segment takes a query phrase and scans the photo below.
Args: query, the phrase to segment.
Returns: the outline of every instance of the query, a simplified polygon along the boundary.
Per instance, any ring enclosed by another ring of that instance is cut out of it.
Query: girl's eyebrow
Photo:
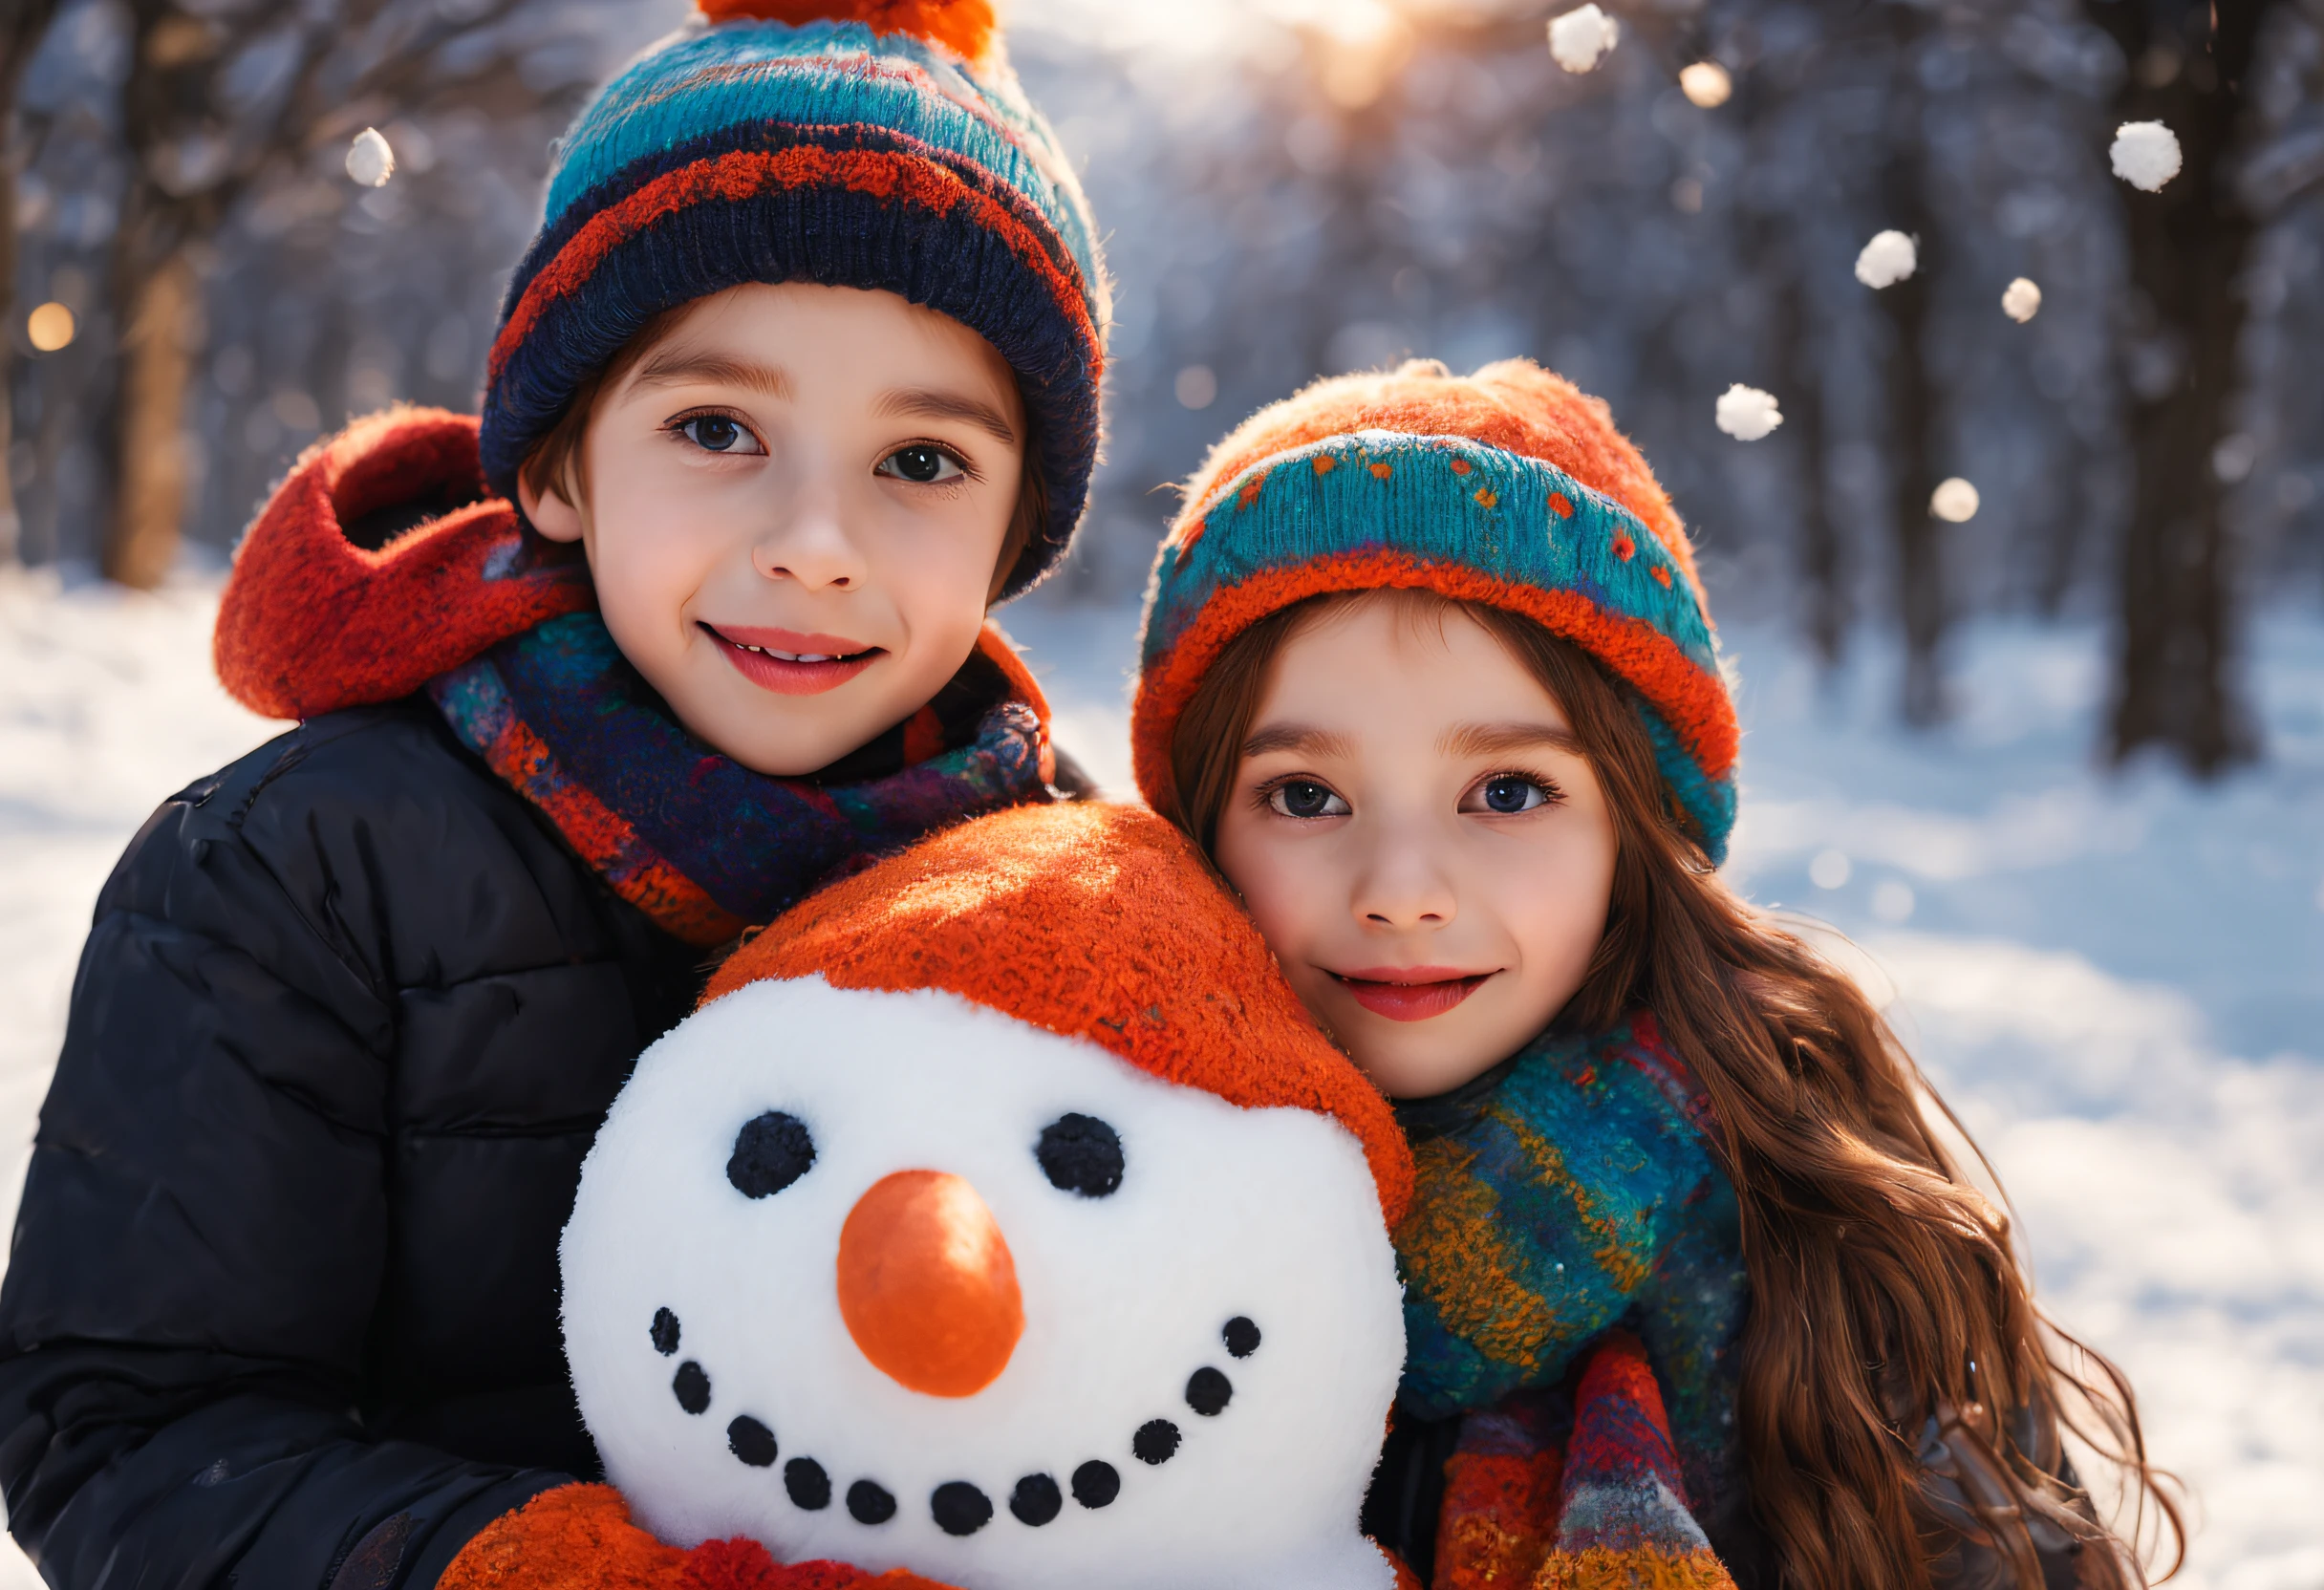
[[[976,425],[1008,446],[1018,442],[1017,432],[999,409],[981,400],[962,395],[927,389],[896,389],[884,396],[874,412],[886,417],[911,416],[955,419]]]
[[[703,351],[677,348],[664,350],[650,356],[634,377],[636,386],[674,385],[697,380],[757,391],[785,402],[794,396],[788,374],[779,367]]]
[[[1299,723],[1271,724],[1255,733],[1244,742],[1242,757],[1252,758],[1279,751],[1286,751],[1299,754],[1346,758],[1352,754],[1352,741],[1345,735]]]
[[[1563,726],[1535,721],[1510,721],[1495,723],[1466,723],[1450,726],[1438,740],[1439,750],[1445,754],[1462,758],[1496,755],[1525,749],[1547,747],[1580,757],[1585,754],[1577,736]]]

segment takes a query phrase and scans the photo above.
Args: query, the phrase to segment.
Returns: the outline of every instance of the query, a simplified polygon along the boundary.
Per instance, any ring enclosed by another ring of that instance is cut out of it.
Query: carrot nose
[[[863,1192],[842,1227],[837,1265],[837,1295],[843,1318],[857,1346],[873,1364],[904,1386],[932,1396],[963,1397],[975,1394],[1000,1376],[1023,1330],[1022,1301],[1010,1251],[987,1206],[968,1181],[956,1174],[915,1169],[890,1174]]]

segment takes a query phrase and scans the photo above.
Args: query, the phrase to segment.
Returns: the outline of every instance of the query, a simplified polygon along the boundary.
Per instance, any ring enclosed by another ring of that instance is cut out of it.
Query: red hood
[[[213,643],[217,671],[227,691],[251,710],[274,718],[304,719],[340,708],[398,699],[497,643],[553,617],[595,605],[586,564],[576,552],[525,532],[512,504],[489,494],[481,474],[477,419],[434,409],[401,407],[361,419],[308,451],[271,497],[245,537],[224,594]],[[372,551],[351,540],[346,527],[402,504],[455,504]]]

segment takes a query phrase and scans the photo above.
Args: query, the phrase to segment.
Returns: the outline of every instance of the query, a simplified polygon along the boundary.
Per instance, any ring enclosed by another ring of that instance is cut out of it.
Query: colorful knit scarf
[[[242,702],[265,716],[298,719],[427,694],[464,744],[545,815],[613,889],[675,935],[708,948],[776,915],[823,882],[968,816],[1049,797],[1046,702],[999,630],[988,623],[974,654],[933,703],[811,780],[757,775],[692,736],[617,650],[600,619],[585,562],[526,530],[510,503],[486,495],[478,463],[476,419],[437,411],[399,408],[363,419],[312,451],[277,489],[245,538],[222,601],[214,650],[221,681]]]
[[[714,946],[777,915],[823,882],[908,845],[938,827],[1013,805],[1048,798],[1041,768],[1042,724],[1030,705],[991,696],[966,741],[862,783],[833,783],[754,773],[689,733],[620,652],[595,612],[550,619],[431,681],[426,690],[462,741],[548,817],[611,886],[665,930],[692,943]],[[911,741],[912,725],[900,725],[882,739]],[[998,685],[1006,682],[988,661],[985,671]]]
[[[1431,1586],[1439,1590],[1733,1590],[1733,1581],[1689,1511],[1655,1374],[1637,1338],[1617,1330],[1594,1348],[1573,1392],[1522,1393],[1464,1420],[1458,1447],[1448,1462]]]
[[[1408,1360],[1399,1407],[1422,1419],[1465,1414],[1439,1522],[1437,1586],[1522,1583],[1699,1584],[1717,1564],[1710,1544],[1743,1505],[1733,1423],[1738,1335],[1749,1300],[1736,1197],[1709,1147],[1709,1107],[1698,1084],[1643,1011],[1603,1035],[1544,1035],[1513,1060],[1451,1096],[1399,1107],[1419,1173],[1413,1209],[1394,1234],[1407,1286]],[[1600,1549],[1638,1555],[1619,1576],[1535,1578],[1551,1558]],[[1520,1558],[1535,1566],[1512,1579],[1509,1565]]]

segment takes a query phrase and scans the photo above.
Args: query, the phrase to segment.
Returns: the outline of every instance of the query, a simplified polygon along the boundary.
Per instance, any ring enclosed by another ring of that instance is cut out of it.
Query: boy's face
[[[691,730],[742,764],[773,776],[811,773],[857,748],[929,702],[973,651],[1019,495],[1026,421],[1012,371],[988,342],[958,322],[889,292],[789,283],[744,286],[699,301],[597,401],[587,427],[576,502],[521,487],[524,509],[542,535],[585,546],[606,626],[622,651]]]

